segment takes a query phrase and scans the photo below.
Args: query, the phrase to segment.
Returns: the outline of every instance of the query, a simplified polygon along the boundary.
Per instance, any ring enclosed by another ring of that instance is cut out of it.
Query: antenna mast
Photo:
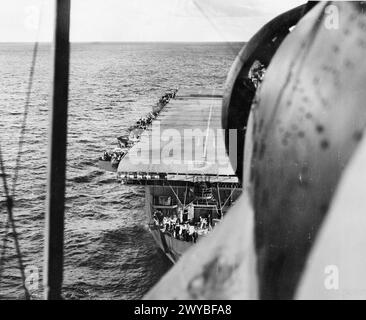
[[[63,278],[63,260],[64,232],[64,206],[66,166],[67,125],[68,103],[69,69],[69,52],[70,0],[56,0],[56,15],[54,41],[53,80],[52,107],[50,117],[49,145],[48,148],[49,155],[46,210],[45,247],[45,274],[44,279],[45,295],[45,299],[50,300],[55,300],[62,299],[61,293]]]

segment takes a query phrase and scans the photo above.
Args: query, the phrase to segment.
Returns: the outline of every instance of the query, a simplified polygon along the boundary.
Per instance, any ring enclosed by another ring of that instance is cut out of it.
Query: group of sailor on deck
[[[167,92],[160,98],[159,103],[164,104],[168,103],[172,97],[174,99],[178,90],[179,89],[174,89],[172,90]]]
[[[153,108],[153,111],[149,112],[146,116],[140,117],[136,123],[131,126],[128,130],[129,134],[124,135],[117,138],[119,146],[111,151],[105,151],[100,159],[104,161],[110,161],[113,166],[117,166],[122,159],[133,145],[140,140],[140,136],[142,131],[146,130],[152,122],[158,115],[162,109],[170,100],[175,97],[178,90],[174,89],[167,92],[162,96],[157,104],[157,106]]]
[[[185,213],[179,212],[178,215],[174,214],[169,217],[163,215],[161,211],[155,209],[153,216],[155,225],[159,226],[161,231],[168,233],[175,238],[179,240],[190,242],[197,242],[198,237],[206,234],[212,230],[212,226],[210,222],[210,217],[207,218],[200,216],[200,221],[195,223],[194,224],[193,217],[189,212]]]
[[[139,118],[139,119],[134,125],[130,127],[129,131],[133,131],[137,129],[146,130],[147,128],[151,123],[158,115],[162,109],[172,98],[174,99],[178,90],[176,88],[165,93],[159,100],[156,107],[150,112],[145,116]]]

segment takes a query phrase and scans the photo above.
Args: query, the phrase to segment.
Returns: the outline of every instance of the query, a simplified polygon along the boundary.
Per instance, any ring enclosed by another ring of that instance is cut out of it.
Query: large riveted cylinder
[[[293,298],[300,277],[310,250],[329,207],[333,195],[343,171],[362,137],[366,121],[366,16],[363,12],[363,4],[356,2],[337,2],[333,3],[321,3],[306,16],[283,42],[271,62],[253,108],[253,131],[247,134],[247,139],[252,139],[253,151],[250,176],[252,201],[255,212],[255,242],[260,298],[275,299]]]

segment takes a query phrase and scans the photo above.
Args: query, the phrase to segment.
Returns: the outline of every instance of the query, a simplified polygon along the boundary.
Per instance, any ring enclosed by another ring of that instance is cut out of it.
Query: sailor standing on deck
[[[193,239],[194,243],[196,243],[198,238],[198,233],[196,228],[194,228]]]
[[[181,228],[179,224],[176,224],[175,229],[175,233],[174,237],[177,239],[179,239],[180,235],[180,230]]]
[[[166,231],[167,219],[164,215],[162,222],[162,230],[165,231]]]
[[[180,227],[179,232],[179,238],[182,239],[183,231],[183,226],[182,225],[178,226]]]
[[[205,229],[207,226],[207,220],[206,218],[202,218],[202,216],[200,216],[200,229]]]
[[[190,241],[194,241],[194,234],[195,230],[194,225],[189,225],[188,232],[190,240]]]

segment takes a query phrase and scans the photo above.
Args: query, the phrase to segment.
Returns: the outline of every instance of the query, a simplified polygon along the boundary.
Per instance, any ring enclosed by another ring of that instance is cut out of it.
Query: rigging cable
[[[216,31],[221,37],[221,38],[225,40],[226,44],[235,56],[237,56],[238,52],[238,51],[224,35],[220,30],[211,17],[206,13],[204,9],[197,1],[198,0],[193,0],[193,3],[198,10],[202,15]]]
[[[28,78],[28,84],[26,92],[26,96],[22,121],[20,134],[18,144],[18,150],[15,165],[11,189],[11,195],[7,181],[2,150],[0,144],[0,166],[3,185],[6,200],[7,216],[5,227],[5,231],[0,259],[0,280],[1,282],[4,261],[7,247],[8,235],[9,227],[11,227],[14,240],[17,257],[21,275],[23,290],[24,288],[25,297],[28,301],[31,298],[25,282],[25,273],[21,250],[19,243],[18,236],[13,213],[14,201],[17,182],[19,174],[19,170],[23,148],[25,134],[30,104],[30,99],[33,86],[34,74],[38,52],[39,40],[38,42],[41,21],[42,5],[40,12],[40,16],[38,20],[37,39],[34,44],[32,52],[31,66]]]
[[[18,145],[18,151],[16,160],[14,176],[13,177],[12,192],[12,196],[16,195],[15,194],[16,184],[17,183],[19,170],[22,151],[23,149],[24,139],[30,103],[30,98],[32,90],[33,85],[34,73],[36,62],[36,58],[37,56],[39,43],[36,41],[33,48],[33,53],[30,71],[28,79],[28,87],[26,93],[26,99],[24,109],[23,118],[20,135]]]
[[[18,261],[21,274],[22,281],[22,285],[25,293],[25,298],[29,301],[30,297],[29,293],[25,283],[25,276],[24,267],[22,259],[22,256],[19,244],[15,223],[13,215],[13,197],[9,193],[6,176],[1,149],[0,145],[0,167],[2,172],[2,176],[3,184],[6,200],[6,205],[8,214],[6,224],[6,233],[4,236],[3,253],[5,254],[7,235],[9,227],[9,222],[12,229]],[[1,260],[0,271],[2,271],[2,265],[4,258],[2,255]]]

